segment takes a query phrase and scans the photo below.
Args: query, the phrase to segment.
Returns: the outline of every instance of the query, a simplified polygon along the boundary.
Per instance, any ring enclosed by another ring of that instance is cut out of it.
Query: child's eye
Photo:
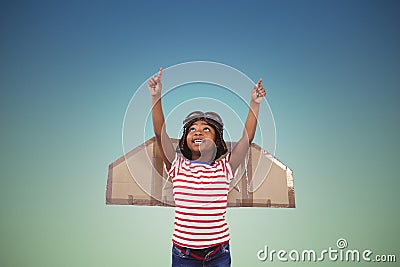
[[[203,129],[205,130],[203,131],[209,132],[210,130],[211,129],[207,127]]]
[[[191,132],[195,131],[195,128],[193,127],[188,130]]]

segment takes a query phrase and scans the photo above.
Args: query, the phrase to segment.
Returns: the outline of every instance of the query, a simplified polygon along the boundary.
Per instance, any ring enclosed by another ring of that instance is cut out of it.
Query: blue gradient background
[[[277,132],[277,157],[294,170],[297,209],[229,209],[227,219],[230,226],[233,266],[287,265],[291,263],[259,262],[255,253],[266,245],[273,249],[324,249],[335,247],[337,238],[346,238],[350,249],[370,249],[376,254],[399,254],[399,183],[398,163],[400,59],[399,1],[352,1],[202,1],[188,3],[181,1],[0,1],[0,8],[0,107],[1,111],[0,266],[169,266],[174,209],[153,207],[105,206],[105,193],[108,165],[122,154],[121,134],[124,112],[136,88],[161,66],[165,67],[192,60],[207,60],[224,63],[240,70],[254,80],[262,76],[268,89],[268,101],[275,117]],[[340,266],[346,263],[326,261],[322,265]],[[310,263],[292,263],[306,267]]]

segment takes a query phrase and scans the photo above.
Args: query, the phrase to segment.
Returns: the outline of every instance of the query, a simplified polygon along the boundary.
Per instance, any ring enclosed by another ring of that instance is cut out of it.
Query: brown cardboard
[[[174,206],[172,191],[172,184],[168,178],[157,146],[153,137],[141,145],[133,149],[109,165],[106,193],[106,204],[127,205],[162,206]],[[284,164],[256,144],[252,144],[245,162],[238,168],[235,178],[232,183],[232,187],[228,195],[228,207],[277,207],[294,208],[295,204],[293,180],[293,172]],[[175,146],[178,142],[178,139],[171,139]],[[229,149],[233,144],[228,142],[227,145]]]

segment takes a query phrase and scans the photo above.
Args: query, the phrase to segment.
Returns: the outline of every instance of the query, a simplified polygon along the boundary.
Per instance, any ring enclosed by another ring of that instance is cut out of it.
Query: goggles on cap
[[[224,125],[221,118],[218,114],[214,112],[210,112],[194,111],[187,115],[183,122],[184,125],[188,124],[187,123],[196,119],[201,119],[203,118],[212,120],[216,122],[222,127]]]

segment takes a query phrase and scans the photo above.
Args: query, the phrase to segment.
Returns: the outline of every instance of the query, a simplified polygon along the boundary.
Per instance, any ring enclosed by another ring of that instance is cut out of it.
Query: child
[[[230,154],[223,138],[223,123],[221,117],[213,112],[194,111],[183,120],[184,130],[177,149],[174,148],[166,130],[161,100],[162,84],[162,68],[160,68],[159,74],[148,81],[148,87],[152,101],[152,115],[153,125],[158,147],[169,175],[172,180],[175,205],[175,213],[172,254],[172,266],[219,266],[223,267],[232,265],[229,246],[229,231],[225,218],[229,185],[237,168],[244,159],[255,134],[260,104],[266,93],[262,85],[262,78],[258,81],[251,93],[250,107],[242,136]]]

